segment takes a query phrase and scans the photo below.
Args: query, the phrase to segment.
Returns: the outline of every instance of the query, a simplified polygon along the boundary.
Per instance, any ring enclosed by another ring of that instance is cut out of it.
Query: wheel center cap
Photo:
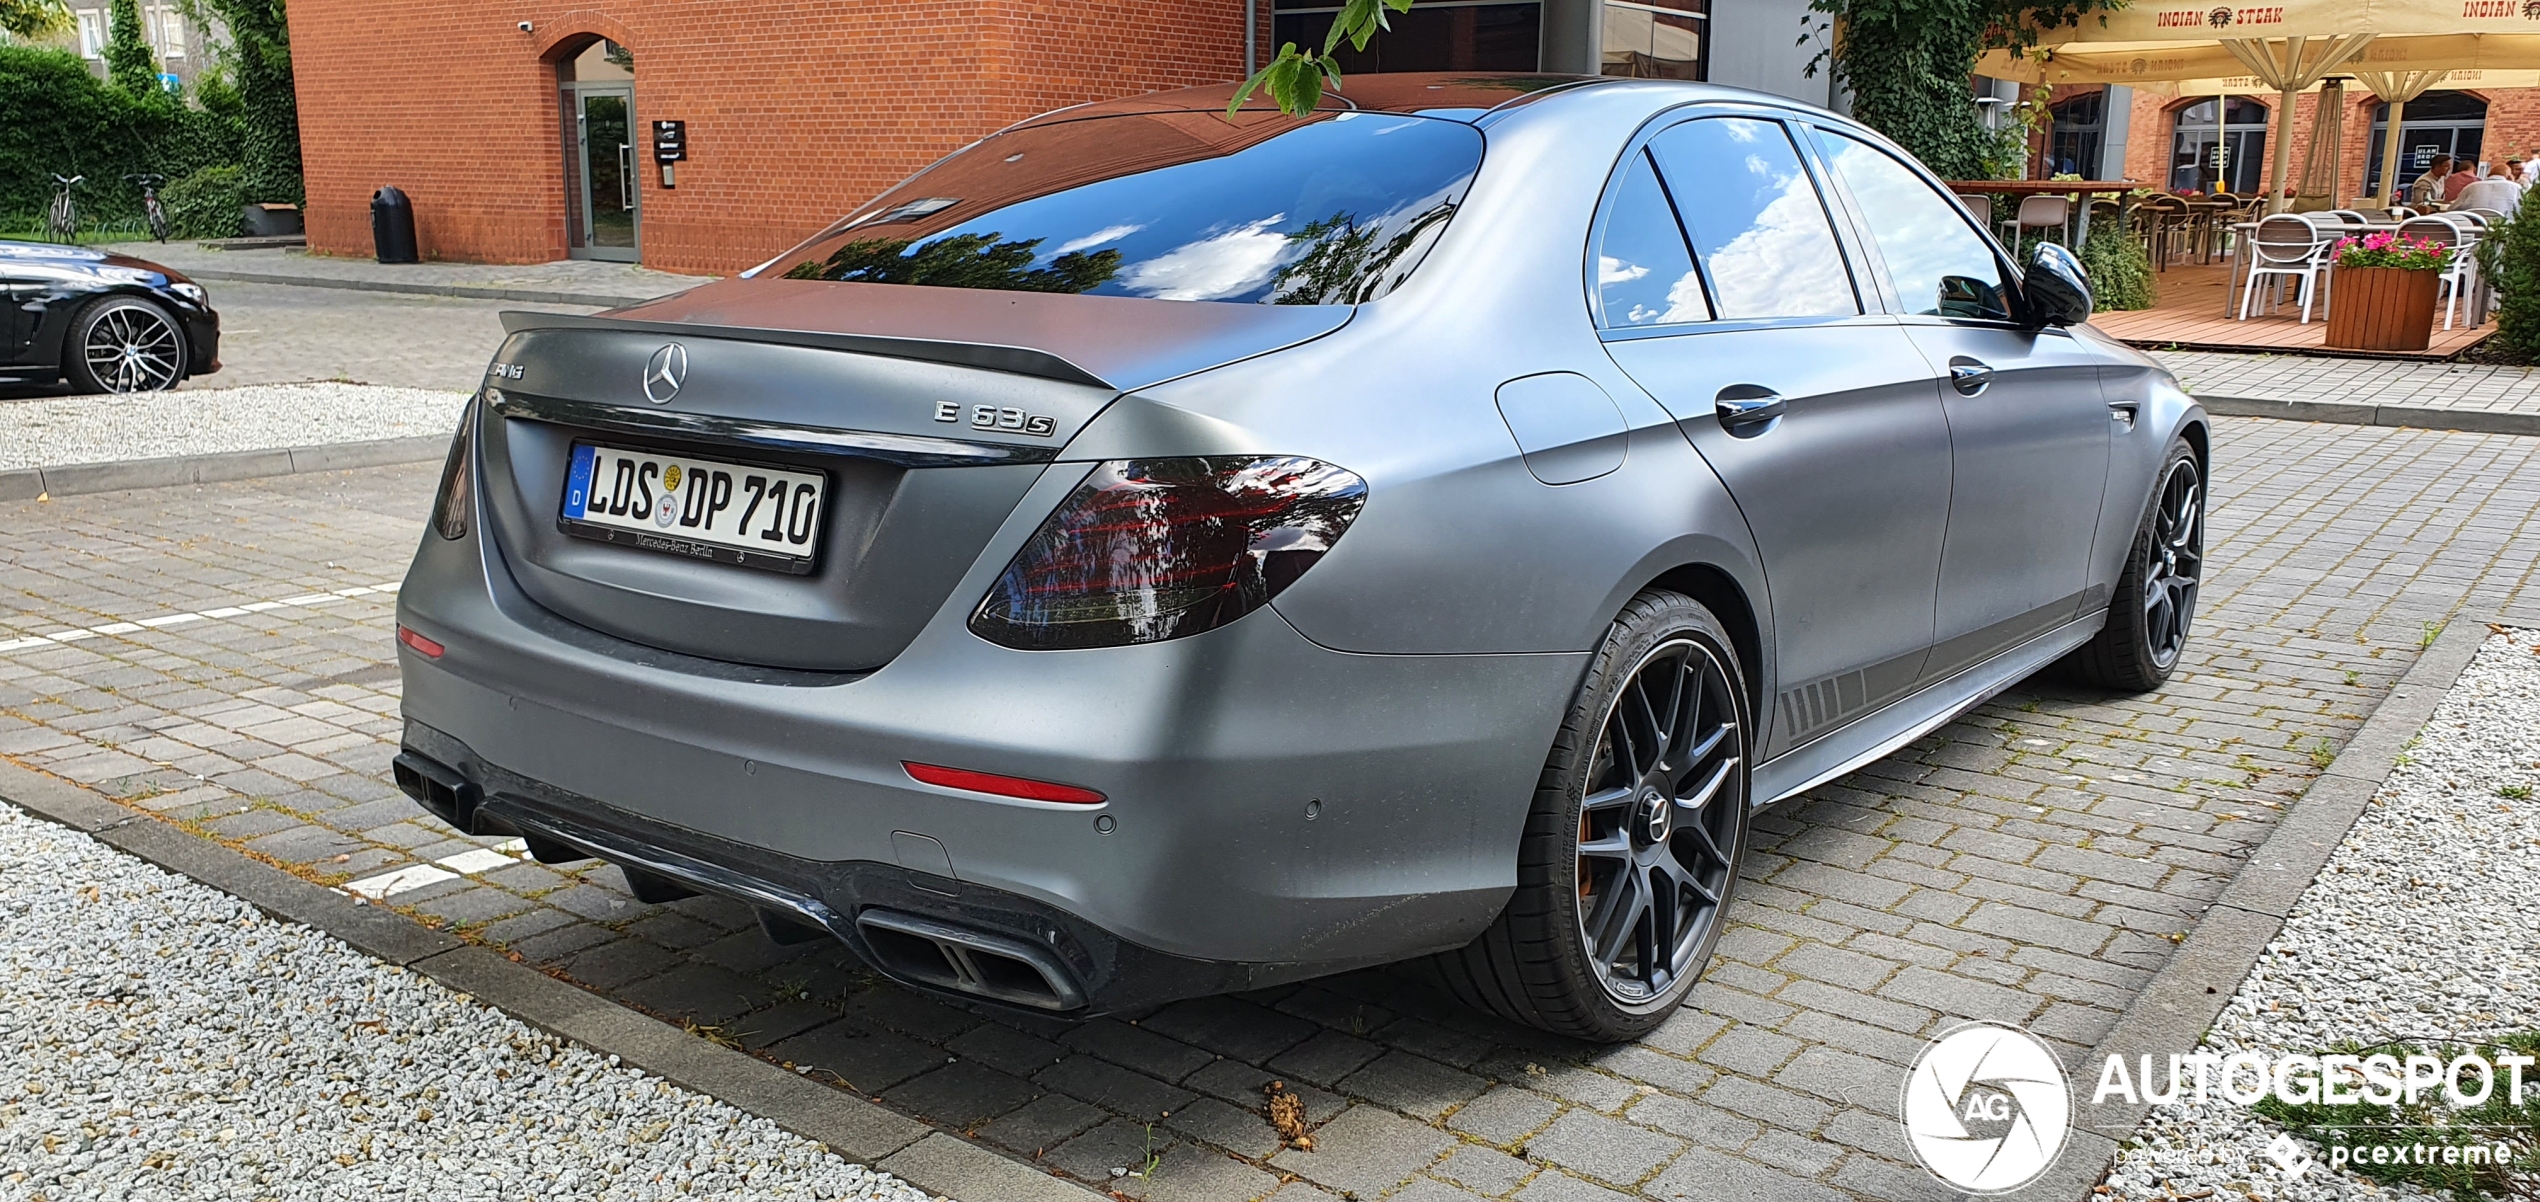
[[[1665,794],[1653,787],[1645,787],[1640,798],[1640,824],[1647,844],[1654,845],[1666,842],[1672,834],[1673,804]]]

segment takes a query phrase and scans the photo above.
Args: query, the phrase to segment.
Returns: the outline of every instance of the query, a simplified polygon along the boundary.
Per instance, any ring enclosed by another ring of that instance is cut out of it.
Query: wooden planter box
[[[2333,273],[2325,343],[2332,348],[2387,351],[2422,351],[2429,345],[2442,272],[2385,267],[2365,268],[2335,267]]]

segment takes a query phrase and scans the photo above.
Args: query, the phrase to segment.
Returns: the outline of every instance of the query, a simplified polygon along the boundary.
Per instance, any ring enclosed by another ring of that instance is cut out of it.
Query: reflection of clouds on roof
[[[1137,264],[1122,275],[1120,282],[1126,292],[1166,300],[1210,300],[1239,295],[1262,287],[1273,277],[1292,244],[1288,236],[1273,229],[1287,218],[1282,212],[1179,246]]]
[[[1051,257],[1091,249],[1124,238],[1147,228],[1146,223],[1112,225],[1084,236],[1065,242],[1047,253]]]
[[[1726,122],[1726,132],[1734,141],[1750,143],[1758,141],[1761,127],[1758,123],[1738,121]]]
[[[1599,260],[1599,272],[1598,281],[1600,285],[1610,285],[1632,281],[1645,277],[1651,269],[1646,266],[1630,263],[1610,255],[1600,255]]]
[[[1777,194],[1758,213],[1753,224],[1711,255],[1710,266],[1724,316],[1731,318],[1851,313],[1850,287],[1812,187],[1804,175],[1792,171],[1772,181]]]

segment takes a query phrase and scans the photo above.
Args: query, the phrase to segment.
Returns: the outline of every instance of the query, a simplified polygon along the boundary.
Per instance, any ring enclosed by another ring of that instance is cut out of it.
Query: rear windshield
[[[1390,113],[1349,112],[1294,119],[1274,113],[1162,112],[1054,122],[993,135],[883,195],[860,216],[778,260],[786,278],[1248,303],[1351,304],[1380,297],[1405,279],[1451,217],[1479,165],[1484,143],[1478,131],[1460,122]]]

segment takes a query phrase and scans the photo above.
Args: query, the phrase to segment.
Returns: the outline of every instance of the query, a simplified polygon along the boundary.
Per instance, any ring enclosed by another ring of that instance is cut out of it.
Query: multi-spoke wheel
[[[184,338],[174,318],[156,304],[131,296],[113,296],[93,303],[75,318],[69,336],[63,368],[74,387],[83,392],[126,393],[156,391],[172,388],[184,377],[186,357]]]
[[[1632,1039],[1664,1021],[1698,978],[1719,936],[1747,829],[1751,728],[1744,679],[1727,632],[1708,609],[1681,594],[1653,591],[1637,597],[1616,622],[1588,673],[1543,774],[1520,851],[1518,888],[1495,925],[1474,943],[1435,962],[1447,984],[1468,1002],[1558,1033],[1598,1040]]]
[[[2142,521],[2111,602],[2107,622],[2095,639],[2075,653],[2071,663],[2087,682],[2114,689],[2143,692],[2163,684],[2179,662],[2192,625],[2202,577],[2206,494],[2202,474],[2192,449],[2182,442],[2171,447],[2150,506]]]

